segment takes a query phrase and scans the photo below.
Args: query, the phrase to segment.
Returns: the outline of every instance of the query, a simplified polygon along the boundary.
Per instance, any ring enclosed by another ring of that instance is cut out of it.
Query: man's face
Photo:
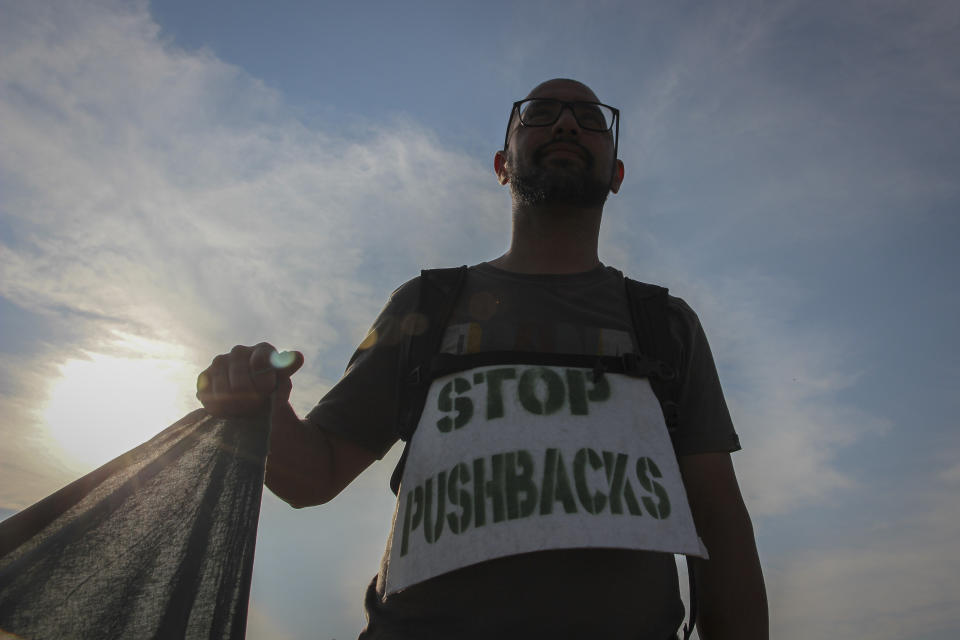
[[[510,183],[514,203],[521,205],[564,204],[589,207],[602,206],[609,192],[618,190],[622,177],[622,164],[615,160],[613,136],[611,132],[597,132],[582,128],[569,108],[564,108],[557,121],[553,125],[533,127],[521,126],[515,113],[512,119],[507,150],[498,154],[495,160],[495,168],[502,183]],[[552,98],[564,101],[580,101],[599,102],[590,89],[580,83],[563,80],[556,80],[541,84],[530,93],[529,98]]]

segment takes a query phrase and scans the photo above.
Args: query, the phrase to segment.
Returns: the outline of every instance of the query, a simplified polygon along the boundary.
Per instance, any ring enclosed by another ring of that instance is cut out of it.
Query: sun
[[[85,351],[83,357],[70,359],[59,366],[59,376],[51,382],[48,392],[48,401],[42,412],[42,418],[64,464],[77,469],[92,469],[148,440],[198,405],[193,395],[197,367],[180,356],[178,349],[161,343],[143,341],[128,337],[113,343],[108,353]],[[129,353],[132,347],[140,347],[141,358]]]

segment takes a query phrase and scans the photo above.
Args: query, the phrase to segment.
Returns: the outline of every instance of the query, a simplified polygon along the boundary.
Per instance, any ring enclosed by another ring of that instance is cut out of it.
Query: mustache
[[[557,145],[562,145],[566,147],[575,147],[589,167],[594,164],[594,158],[591,152],[585,147],[575,140],[560,139],[558,140],[552,140],[540,146],[535,150],[533,158],[534,162],[538,162],[549,152],[551,147]]]

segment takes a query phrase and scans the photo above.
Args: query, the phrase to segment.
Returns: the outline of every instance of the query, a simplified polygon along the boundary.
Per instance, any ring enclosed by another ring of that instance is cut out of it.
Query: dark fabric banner
[[[6,633],[30,640],[85,638],[240,638],[244,636],[269,433],[268,419],[217,419],[198,409],[143,444],[0,523],[0,639]]]

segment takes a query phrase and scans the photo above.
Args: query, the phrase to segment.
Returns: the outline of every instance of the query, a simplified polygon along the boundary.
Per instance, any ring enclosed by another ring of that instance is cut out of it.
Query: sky
[[[732,456],[756,531],[770,602],[772,638],[926,639],[960,635],[960,432],[957,425],[960,210],[960,5],[950,0],[651,2],[248,2],[0,0],[0,466],[0,517],[6,517],[146,439],[194,408],[195,377],[217,353],[263,340],[305,352],[306,366],[294,377],[293,405],[303,415],[335,381],[391,291],[424,268],[477,263],[500,255],[509,243],[509,193],[498,185],[491,166],[512,104],[545,78],[577,77],[622,111],[620,155],[627,169],[624,185],[605,207],[600,259],[641,280],[662,284],[693,306],[705,327],[743,449]],[[295,511],[267,492],[263,500],[247,637],[349,639],[363,627],[362,590],[378,568],[394,505],[387,481],[399,452],[396,448],[327,506]]]

